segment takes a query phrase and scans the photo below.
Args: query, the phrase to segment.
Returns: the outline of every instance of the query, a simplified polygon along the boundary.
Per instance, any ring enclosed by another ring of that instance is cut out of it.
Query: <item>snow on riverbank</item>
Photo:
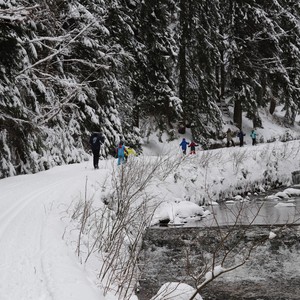
[[[80,254],[77,258],[78,232],[77,219],[71,214],[79,200],[92,200],[94,207],[105,208],[105,200],[109,204],[112,195],[116,195],[114,188],[115,181],[122,173],[127,180],[136,183],[142,180],[158,157],[143,155],[136,158],[132,158],[132,162],[122,168],[118,168],[114,159],[101,161],[99,170],[93,170],[91,161],[80,164],[56,167],[50,170],[36,174],[13,177],[0,180],[0,231],[1,241],[0,256],[2,260],[0,267],[0,300],[24,300],[33,299],[50,300],[102,299],[109,300],[118,298],[109,293],[103,294],[103,286],[98,277],[100,267],[99,255],[91,251],[89,260],[84,263],[87,253],[87,240],[92,244],[91,238],[83,234]],[[177,146],[168,148],[168,156],[162,156],[158,159],[168,159],[158,162],[160,172],[150,179],[140,197],[147,195],[147,204],[152,207],[165,203],[154,213],[154,220],[160,220],[159,215],[170,215],[175,223],[189,217],[193,219],[198,214],[204,213],[198,204],[207,204],[238,195],[250,190],[262,190],[269,187],[274,183],[290,184],[291,172],[299,169],[299,140],[294,142],[262,144],[255,147],[249,146],[200,151],[193,155],[182,156]],[[112,220],[115,213],[113,205],[110,211]],[[183,201],[188,201],[191,205],[185,206]]]
[[[291,173],[300,168],[298,159],[299,155],[300,145],[299,141],[283,143],[279,142],[255,146],[224,148],[207,151],[198,151],[196,155],[189,155],[184,158],[178,169],[165,180],[164,184],[160,184],[160,192],[156,200],[173,203],[168,213],[164,213],[164,215],[169,214],[171,220],[176,219],[176,203],[183,201],[189,201],[201,205],[214,205],[218,201],[223,201],[231,199],[233,203],[236,201],[243,201],[248,193],[258,193],[275,187],[281,185],[291,185]],[[165,211],[167,209],[166,203],[164,204]],[[182,154],[177,154],[178,158]],[[157,213],[162,214],[161,210]],[[180,209],[182,215],[182,209]]]

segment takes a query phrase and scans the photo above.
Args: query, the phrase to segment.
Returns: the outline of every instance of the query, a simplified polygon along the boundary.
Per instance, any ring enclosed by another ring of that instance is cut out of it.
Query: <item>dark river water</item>
[[[140,293],[138,299],[143,300],[149,300],[164,283],[175,281],[193,284],[190,274],[195,274],[190,270],[197,270],[201,265],[202,253],[213,253],[212,258],[220,250],[216,237],[213,226],[240,225],[259,225],[249,227],[244,239],[239,240],[238,245],[247,248],[252,237],[259,237],[262,233],[281,232],[275,238],[253,249],[250,260],[238,269],[223,275],[206,286],[200,293],[204,300],[300,300],[300,248],[299,244],[300,216],[300,196],[283,199],[273,197],[277,192],[281,192],[286,189],[282,187],[281,189],[270,191],[257,196],[249,195],[249,201],[234,200],[207,207],[211,214],[199,220],[191,222],[189,221],[179,229],[174,226],[168,226],[164,229],[154,227],[148,230],[144,238],[143,255],[141,261],[143,261],[143,273],[140,285]],[[238,246],[236,258],[241,256],[240,250]],[[283,224],[294,224],[297,226],[280,226]],[[206,227],[206,230],[199,230],[200,227]],[[270,231],[269,225],[274,225]],[[201,240],[205,235],[205,242]],[[192,272],[188,274],[184,272]]]
[[[247,225],[251,224],[256,225],[289,224],[300,224],[300,198],[299,196],[286,199],[275,199],[269,196],[274,194],[278,191],[271,193],[253,197],[248,201],[241,201],[237,200],[233,201],[228,201],[215,206],[208,206],[207,209],[212,213],[201,220],[184,225],[189,227],[192,226],[214,226],[218,225],[220,226],[238,224],[243,225]]]

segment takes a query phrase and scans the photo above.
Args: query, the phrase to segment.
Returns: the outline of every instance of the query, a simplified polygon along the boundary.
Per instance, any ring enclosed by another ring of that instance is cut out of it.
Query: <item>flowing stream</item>
[[[218,239],[221,231],[227,232],[226,225],[252,225],[248,228],[241,227],[247,234],[240,236],[240,226],[232,226],[231,236],[234,242],[238,240],[237,247],[228,252],[232,254],[231,260],[226,261],[226,265],[232,265],[241,255],[240,250],[251,246],[251,241],[266,235],[271,232],[276,233],[276,238],[267,241],[252,250],[250,259],[243,265],[231,272],[225,274],[215,280],[200,291],[204,300],[300,300],[300,246],[299,242],[300,232],[300,196],[282,199],[269,196],[285,190],[283,188],[267,192],[258,196],[250,196],[249,201],[228,201],[215,206],[206,207],[212,213],[198,221],[188,222],[182,226],[153,227],[148,229],[144,237],[141,258],[143,267],[141,272],[139,300],[148,300],[157,293],[158,289],[166,282],[184,282],[193,286],[195,283],[191,274],[197,274],[201,268],[201,263],[210,257],[214,253],[222,255],[222,251],[229,248],[218,248],[222,243]],[[292,224],[289,226],[281,226],[285,224]],[[219,252],[215,252],[217,248]]]
[[[185,227],[191,227],[222,226],[238,224],[239,225],[248,225],[250,224],[257,225],[300,224],[300,198],[299,196],[286,199],[266,198],[267,194],[263,194],[259,196],[255,196],[249,201],[228,201],[215,206],[207,207],[211,211],[211,215],[209,215],[199,221],[186,223]]]

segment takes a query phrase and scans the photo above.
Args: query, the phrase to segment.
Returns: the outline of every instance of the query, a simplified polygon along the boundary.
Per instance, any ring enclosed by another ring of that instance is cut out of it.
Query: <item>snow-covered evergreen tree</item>
[[[298,59],[295,60],[296,54],[298,50],[299,8],[297,13],[297,6],[289,1],[284,1],[280,2],[272,0],[266,1],[230,1],[224,0],[222,6],[227,23],[223,24],[226,31],[224,38],[228,39],[226,52],[227,60],[227,96],[232,97],[235,107],[235,116],[234,120],[239,127],[242,126],[241,121],[241,115],[242,111],[247,112],[247,116],[252,119],[254,126],[260,126],[261,122],[258,113],[258,108],[266,106],[271,101],[276,101],[279,103],[284,103],[287,113],[287,118],[291,121],[294,119],[297,106],[294,101],[298,98],[297,79],[297,71]]]
[[[170,129],[177,122],[182,110],[181,103],[177,93],[177,88],[175,84],[176,74],[173,73],[176,65],[178,50],[176,34],[174,27],[178,21],[177,18],[178,8],[175,1],[166,0],[162,1],[153,1],[147,0],[140,4],[140,9],[139,22],[136,29],[138,39],[135,48],[136,68],[133,79],[132,85],[134,94],[136,99],[140,117],[145,118],[151,118],[157,129],[162,131]]]
[[[182,35],[181,40],[181,52],[184,52],[185,58],[179,59],[180,78],[181,82],[185,82],[184,86],[184,95],[185,99],[184,104],[184,110],[185,122],[191,126],[193,135],[195,139],[205,144],[205,140],[210,137],[217,137],[217,134],[220,129],[222,124],[220,111],[217,104],[220,97],[220,87],[217,78],[218,68],[221,62],[220,47],[220,39],[219,26],[221,17],[220,12],[219,1],[198,1],[191,0],[187,1],[181,1],[181,13],[185,13],[181,18]],[[185,66],[180,65],[184,62]],[[184,66],[185,70],[181,70]]]
[[[107,155],[123,134],[122,114],[126,116],[126,107],[123,103],[121,77],[124,66],[124,60],[130,60],[130,55],[110,39],[110,32],[105,26],[107,7],[104,2],[95,0],[88,3],[56,1],[44,2],[36,7],[34,3],[8,3],[2,6],[4,12],[1,18],[5,20],[1,25],[3,29],[3,50],[5,59],[1,71],[1,172],[0,177],[43,170],[58,164],[77,162],[87,158],[88,136],[93,130],[103,130],[106,137],[106,144],[103,150],[103,155]],[[137,140],[138,135],[134,130],[130,137]],[[27,8],[20,9],[22,4]]]
[[[217,104],[222,98],[231,99],[234,109],[234,120],[237,126],[241,126],[241,114],[245,111],[255,126],[260,126],[259,108],[272,104],[272,112],[276,103],[284,105],[287,124],[292,125],[299,107],[300,5],[297,0],[214,0],[210,1],[184,0],[147,0],[141,1],[103,0],[41,1],[37,3],[33,0],[8,0],[0,3],[0,52],[1,56],[0,83],[0,178],[13,175],[41,171],[60,164],[78,162],[88,158],[88,138],[92,131],[103,131],[106,139],[102,152],[103,157],[113,152],[116,144],[121,138],[129,145],[139,149],[141,134],[140,127],[146,120],[150,122],[152,129],[161,131],[172,129],[180,122],[191,126],[194,138],[205,144],[210,137],[217,138],[222,128],[222,116]]]

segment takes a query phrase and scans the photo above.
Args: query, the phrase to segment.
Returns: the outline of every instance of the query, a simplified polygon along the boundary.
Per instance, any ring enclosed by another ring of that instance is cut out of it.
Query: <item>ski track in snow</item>
[[[75,255],[67,246],[62,238],[64,230],[64,224],[58,217],[63,210],[62,206],[67,207],[73,199],[82,193],[87,177],[94,179],[100,176],[102,170],[96,172],[81,165],[74,165],[74,174],[65,170],[64,166],[44,172],[38,176],[28,175],[4,179],[0,181],[0,300],[62,300],[103,299],[92,282],[84,272]],[[82,168],[82,172],[78,172],[77,168]]]

